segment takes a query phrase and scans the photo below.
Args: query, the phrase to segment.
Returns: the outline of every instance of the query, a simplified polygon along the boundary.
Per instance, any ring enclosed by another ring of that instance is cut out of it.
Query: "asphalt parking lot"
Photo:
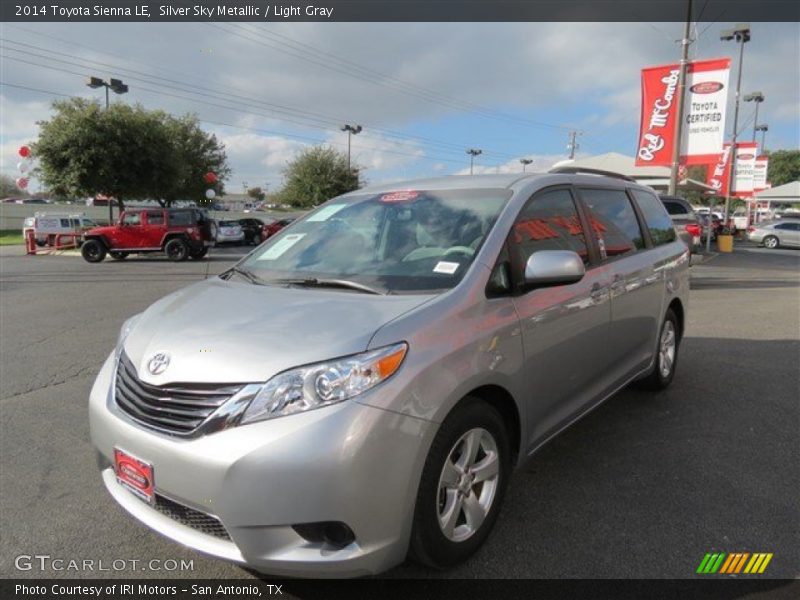
[[[548,444],[511,483],[499,521],[486,546],[472,560],[452,571],[432,573],[410,564],[387,573],[387,577],[534,578],[691,578],[706,551],[775,553],[764,577],[800,577],[800,443],[800,250],[769,251],[745,246],[692,268],[691,306],[678,372],[671,389],[656,395],[628,388]],[[98,476],[89,440],[86,405],[90,386],[105,357],[114,346],[121,323],[166,293],[226,269],[240,253],[238,249],[215,250],[207,261],[176,263],[150,258],[89,264],[77,257],[25,257],[20,247],[0,248],[0,404],[2,431],[0,435],[0,575],[4,577],[254,577],[250,572],[187,550],[133,521],[107,494]],[[68,559],[193,560],[193,570],[178,572],[127,570],[102,573],[14,569],[15,556],[41,554]]]

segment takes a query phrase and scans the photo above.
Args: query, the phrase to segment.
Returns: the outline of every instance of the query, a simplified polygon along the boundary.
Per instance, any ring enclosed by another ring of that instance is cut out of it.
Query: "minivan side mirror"
[[[584,262],[576,252],[568,250],[542,250],[533,253],[527,260],[524,276],[524,286],[528,288],[576,283],[581,280],[585,274]]]

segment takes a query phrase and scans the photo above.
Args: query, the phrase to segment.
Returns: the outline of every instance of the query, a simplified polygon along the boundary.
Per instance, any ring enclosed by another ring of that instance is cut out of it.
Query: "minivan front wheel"
[[[431,446],[423,471],[417,498],[411,544],[411,555],[418,561],[435,568],[445,568],[464,561],[480,547],[488,536],[498,516],[509,474],[511,461],[508,437],[502,417],[494,408],[479,398],[466,397],[443,422]]]
[[[640,381],[643,388],[654,390],[658,390],[666,388],[672,382],[677,364],[680,339],[680,332],[678,320],[673,310],[668,309],[660,331],[653,368],[646,378]]]

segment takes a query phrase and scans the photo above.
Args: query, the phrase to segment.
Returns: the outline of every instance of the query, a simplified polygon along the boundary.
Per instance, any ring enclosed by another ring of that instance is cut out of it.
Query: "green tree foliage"
[[[202,180],[205,173],[213,169],[219,180],[215,187],[218,191],[229,173],[223,146],[199,128],[196,118],[190,116],[175,118],[161,111],[147,111],[142,106],[114,103],[106,111],[96,102],[74,98],[69,100],[53,102],[54,115],[50,120],[39,122],[40,134],[32,149],[39,163],[38,175],[52,193],[61,196],[93,196],[97,194],[112,196],[123,202],[130,199],[156,199],[167,205],[177,198],[203,200],[205,191],[210,186]]]
[[[256,186],[248,189],[247,191],[247,195],[255,200],[260,201],[264,201],[266,194],[261,187]]]
[[[776,151],[767,153],[769,157],[767,180],[775,187],[794,181],[800,180],[800,150],[778,150]]]
[[[0,198],[23,196],[28,196],[27,192],[19,188],[16,184],[15,178],[7,175],[0,175]]]
[[[346,155],[329,147],[317,146],[306,149],[291,162],[284,171],[285,184],[279,195],[280,202],[298,207],[309,208],[320,204],[333,197],[359,188],[359,172],[358,168],[348,169]]]

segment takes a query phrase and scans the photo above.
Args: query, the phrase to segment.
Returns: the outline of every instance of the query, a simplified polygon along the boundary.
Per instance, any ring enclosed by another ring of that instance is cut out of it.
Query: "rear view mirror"
[[[585,273],[585,268],[582,260],[578,254],[573,251],[565,250],[544,250],[532,253],[526,264],[524,278],[525,287],[536,287],[574,283],[580,281]]]

